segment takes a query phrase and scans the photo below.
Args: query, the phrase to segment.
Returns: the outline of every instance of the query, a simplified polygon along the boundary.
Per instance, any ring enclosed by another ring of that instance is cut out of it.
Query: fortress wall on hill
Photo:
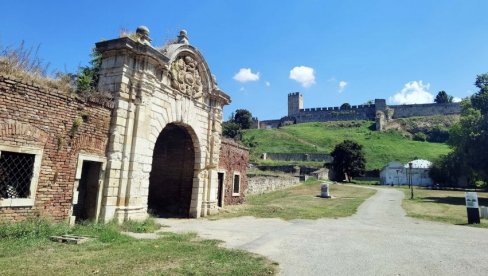
[[[425,116],[446,115],[459,114],[461,110],[460,103],[450,103],[440,104],[434,103],[432,104],[423,104],[401,105],[393,105],[387,106],[394,110],[393,119],[400,118],[416,117],[421,116]]]
[[[375,99],[374,104],[353,106],[349,109],[340,109],[340,107],[329,107],[297,109],[304,104],[300,93],[292,93],[288,95],[289,107],[289,115],[277,120],[267,120],[259,122],[259,128],[263,129],[270,128],[275,128],[292,123],[322,122],[337,121],[362,120],[376,120],[376,112],[383,112],[384,115],[393,114],[389,119],[427,116],[446,115],[460,114],[461,108],[459,103],[453,103],[437,104],[439,103],[423,104],[395,105],[386,105],[386,99]],[[394,112],[391,113],[388,109]]]
[[[297,123],[313,122],[320,121],[334,121],[357,120],[373,120],[375,117],[375,105],[362,105],[358,106],[354,106],[350,109],[342,109],[342,111],[339,107],[313,108],[301,109],[299,113],[295,115]]]

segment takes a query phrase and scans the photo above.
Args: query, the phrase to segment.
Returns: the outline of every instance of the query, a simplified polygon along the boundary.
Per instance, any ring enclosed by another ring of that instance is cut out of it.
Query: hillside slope
[[[373,131],[374,127],[374,122],[366,121],[347,121],[343,122],[324,122],[307,123],[288,126],[279,129],[263,130],[246,130],[243,135],[244,140],[250,141],[254,141],[256,145],[253,149],[251,159],[257,163],[262,153],[266,152],[277,153],[286,153],[321,152],[330,153],[333,149],[335,145],[346,139],[353,140],[364,146],[368,170],[381,168],[387,163],[394,160],[405,162],[418,158],[432,160],[450,151],[449,147],[445,144],[414,141],[396,131],[379,132]]]

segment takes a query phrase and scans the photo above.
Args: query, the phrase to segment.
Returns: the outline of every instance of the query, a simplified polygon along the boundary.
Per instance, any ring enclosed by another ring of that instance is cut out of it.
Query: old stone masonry
[[[397,105],[387,105],[385,99],[375,99],[374,103],[363,105],[352,106],[349,108],[333,107],[303,108],[303,95],[298,92],[288,94],[288,114],[280,119],[274,120],[267,120],[259,122],[259,128],[276,128],[284,125],[311,122],[346,121],[349,120],[375,120],[377,130],[383,130],[386,122],[393,119],[423,116],[443,115],[460,114],[460,103],[445,103]]]
[[[20,81],[0,74],[0,218],[19,220],[34,215],[50,217],[57,221],[98,220],[102,221],[146,218],[149,213],[162,217],[199,217],[214,213],[226,202],[241,202],[247,184],[243,182],[248,156],[247,149],[231,143],[221,143],[222,107],[230,103],[230,97],[220,90],[202,54],[190,44],[186,31],[181,31],[175,41],[160,48],[152,46],[148,28],[141,25],[134,34],[97,43],[96,48],[102,57],[98,90],[111,95],[111,100],[107,102],[88,100]],[[233,196],[233,200],[222,199],[229,194]],[[225,160],[221,159],[221,147]]]
[[[217,167],[219,160],[220,138],[223,105],[230,103],[230,97],[219,89],[201,53],[189,43],[186,31],[181,31],[176,42],[159,49],[151,47],[148,28],[140,27],[137,31],[137,41],[128,37],[97,43],[96,47],[103,57],[99,86],[99,90],[111,92],[117,96],[117,108],[114,112],[107,158],[106,189],[103,198],[104,205],[101,214],[106,221],[114,216],[119,219],[147,217],[148,208],[157,213],[171,213],[183,216],[197,217],[211,213],[216,210],[217,180]]]

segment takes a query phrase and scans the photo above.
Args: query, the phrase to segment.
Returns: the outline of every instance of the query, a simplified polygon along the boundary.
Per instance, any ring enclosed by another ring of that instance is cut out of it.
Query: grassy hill
[[[379,169],[387,163],[391,161],[397,160],[404,163],[417,158],[432,160],[450,151],[449,147],[445,144],[414,141],[405,135],[397,131],[378,132],[374,131],[374,122],[368,121],[345,121],[343,122],[318,122],[293,125],[278,129],[264,130],[260,130],[254,129],[245,131],[243,135],[243,141],[253,141],[257,144],[252,150],[251,160],[259,163],[259,158],[263,152],[276,153],[304,153],[321,152],[330,153],[333,149],[335,145],[346,139],[353,140],[364,146],[367,163],[367,169]]]

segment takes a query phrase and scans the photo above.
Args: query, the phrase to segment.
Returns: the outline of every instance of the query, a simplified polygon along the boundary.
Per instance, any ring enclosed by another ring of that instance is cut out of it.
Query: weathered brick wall
[[[73,96],[56,90],[41,87],[31,83],[25,83],[19,80],[0,75],[0,145],[12,147],[28,146],[43,149],[40,171],[34,206],[30,207],[0,207],[0,220],[20,220],[33,216],[41,216],[51,218],[56,221],[62,221],[68,219],[72,200],[78,154],[83,153],[105,157],[113,103],[109,102],[103,104],[97,103],[92,100],[84,101]],[[75,132],[72,128],[75,120],[82,122]]]
[[[239,204],[244,202],[245,198],[245,192],[248,186],[247,169],[249,158],[249,153],[248,149],[229,139],[223,138],[221,144],[219,166],[219,171],[225,171],[224,188],[224,204],[227,205]],[[241,178],[240,191],[239,196],[233,195],[233,178],[235,171],[239,173]]]

